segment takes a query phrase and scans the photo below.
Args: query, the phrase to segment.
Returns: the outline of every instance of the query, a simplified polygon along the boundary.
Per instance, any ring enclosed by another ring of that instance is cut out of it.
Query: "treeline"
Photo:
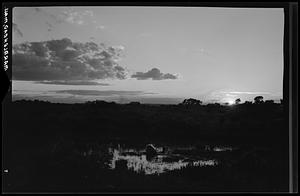
[[[151,105],[134,102],[127,104],[118,104],[114,102],[98,101],[92,101],[79,104],[72,104],[52,103],[45,101],[40,101],[36,100],[32,101],[21,100],[5,105],[4,112],[4,124],[6,124],[6,133],[12,133],[17,132],[23,135],[27,133],[32,133],[32,135],[51,135],[63,134],[80,135],[83,137],[92,137],[97,136],[113,138],[132,138],[169,139],[218,140],[216,139],[225,140],[225,139],[238,141],[247,140],[251,137],[256,137],[256,140],[265,140],[269,137],[275,138],[288,133],[284,126],[284,117],[282,104],[277,104],[273,102],[245,103],[232,106],[220,105],[219,103],[213,104],[202,105],[196,100],[197,104],[193,104],[194,100],[188,99],[177,105]]]
[[[253,102],[251,101],[245,101],[244,104],[273,104],[276,102],[273,100],[266,100],[265,102],[263,96],[256,96]],[[201,105],[204,103],[200,100],[199,100],[192,98],[188,98],[190,99],[186,99],[181,103],[178,104],[180,105]],[[237,105],[241,103],[241,99],[240,98],[236,98],[234,104]],[[211,103],[206,105],[214,105],[219,106],[222,104],[218,103]],[[281,105],[283,103],[283,99],[281,99],[280,102]],[[228,101],[227,103],[224,103],[224,105],[229,105]]]
[[[243,103],[241,103],[241,99],[239,98],[238,97],[232,105],[247,104],[245,105],[258,104],[283,104],[283,99],[280,99],[280,103],[275,103],[275,101],[273,100],[264,100],[263,96],[256,96],[253,101],[246,101]],[[139,102],[132,102],[125,104],[120,104],[113,101],[111,102],[106,101],[102,100],[97,100],[93,101],[88,101],[82,104],[91,105],[168,105],[166,104],[143,104]],[[186,105],[195,105],[193,106],[200,105],[216,106],[220,106],[224,105],[226,106],[231,105],[227,102],[223,104],[219,103],[211,103],[203,104],[203,101],[197,99],[191,98],[188,99],[184,99],[184,101],[178,104],[179,106]],[[22,99],[24,100],[17,100],[13,102],[16,103],[26,103],[45,104],[65,104],[63,103],[51,103],[50,101],[36,100],[28,100]],[[72,103],[75,104],[81,104],[79,103]]]

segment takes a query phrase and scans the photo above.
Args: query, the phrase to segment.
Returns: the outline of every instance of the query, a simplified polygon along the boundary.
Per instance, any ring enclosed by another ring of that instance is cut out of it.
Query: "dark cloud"
[[[53,40],[41,42],[29,42],[13,45],[12,71],[13,79],[19,80],[40,81],[47,80],[51,81],[58,80],[62,80],[66,81],[73,80],[80,80],[85,81],[97,79],[104,79],[109,78],[122,79],[126,79],[126,72],[124,68],[117,63],[120,61],[124,47],[107,47],[102,44],[99,45],[93,42],[81,43],[73,42],[67,38],[57,40]]]
[[[149,94],[154,94],[152,93],[148,93],[141,91],[122,91],[108,90],[104,91],[92,90],[61,90],[57,91],[54,92],[58,93],[64,93],[74,95],[91,96],[135,96]]]
[[[36,56],[41,57],[45,57],[47,56],[47,52],[49,51],[47,47],[46,47],[44,43],[38,42],[31,42],[31,49],[35,54]]]
[[[60,85],[95,85],[104,86],[108,86],[111,84],[105,83],[100,83],[92,81],[74,81],[70,80],[72,81],[58,80],[60,81],[39,81],[35,83],[43,84]]]
[[[139,80],[144,80],[148,79],[157,80],[174,79],[175,79],[179,78],[175,75],[168,73],[165,74],[160,72],[160,70],[156,68],[154,68],[146,72],[137,72],[133,75],[130,77],[135,78],[137,78]]]
[[[163,75],[163,79],[177,79],[177,77],[178,76],[168,73]]]
[[[21,100],[36,100],[49,101],[53,103],[67,103],[71,104],[78,103],[84,103],[86,100],[81,99],[76,97],[72,95],[71,95],[68,97],[59,97],[43,95],[37,95],[33,96],[29,94],[16,94],[12,96],[12,100],[14,101]]]
[[[87,96],[78,96],[71,94],[67,94],[66,92],[65,96],[46,95],[40,94],[42,95],[36,95],[32,96],[29,92],[28,94],[13,94],[12,99],[13,101],[25,99],[26,100],[40,100],[49,101],[55,103],[83,103],[87,101],[102,100],[108,101],[109,102],[114,101],[120,103],[129,103],[133,101],[137,101],[141,103],[150,104],[176,104],[180,103],[184,100],[183,99],[170,97],[171,98],[165,97],[145,97],[133,96],[129,98],[124,96],[116,97],[107,96],[107,97],[102,96],[101,98],[92,98],[92,99]],[[125,90],[121,92],[124,94]]]
[[[13,28],[13,32],[17,34],[18,36],[23,37],[23,34],[16,23],[13,23],[12,30]]]

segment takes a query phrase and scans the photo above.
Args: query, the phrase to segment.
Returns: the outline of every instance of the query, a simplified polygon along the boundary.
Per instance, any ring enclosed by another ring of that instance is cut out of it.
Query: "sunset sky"
[[[237,98],[241,98],[242,102],[253,99],[256,95],[261,95],[266,99],[282,99],[283,67],[283,47],[284,13],[282,8],[224,8],[192,7],[69,7],[17,7],[13,9],[13,50],[12,77],[13,99],[39,99],[54,102],[82,102],[90,100],[104,100],[125,103],[132,101],[139,101],[143,103],[178,103],[187,98],[195,98],[207,102],[231,102]]]

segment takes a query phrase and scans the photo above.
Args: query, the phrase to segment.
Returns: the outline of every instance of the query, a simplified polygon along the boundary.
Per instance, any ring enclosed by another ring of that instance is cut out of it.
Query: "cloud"
[[[200,55],[209,57],[213,57],[211,52],[207,49],[199,47],[195,48],[188,48],[184,47],[180,47],[176,50],[180,53],[178,54],[185,55],[189,55],[196,56],[194,55],[198,56]]]
[[[12,28],[14,33],[16,33],[18,36],[23,37],[23,34],[16,23],[11,23],[13,24]]]
[[[96,29],[100,29],[101,30],[105,29],[105,26],[103,25],[100,25],[96,26]]]
[[[246,92],[232,91],[234,92],[229,92],[227,93],[234,94],[245,94],[249,95],[264,94],[271,94],[267,92]]]
[[[45,24],[47,29],[49,32],[53,30],[58,26],[56,25],[65,24],[78,25],[80,26],[90,24],[92,24],[95,29],[99,29],[102,30],[106,28],[107,27],[102,24],[97,22],[95,17],[93,11],[89,10],[75,10],[72,8],[65,8],[58,12],[53,13],[52,10],[58,10],[56,9],[48,8],[32,7],[28,13],[22,16],[25,17],[29,14],[34,14],[34,17],[38,17],[43,18]],[[18,35],[22,37],[24,36],[18,27],[17,24],[13,23],[13,31]]]
[[[177,79],[178,77],[178,76],[168,73],[165,74],[160,72],[160,70],[156,68],[154,68],[146,72],[137,72],[133,75],[130,77],[135,78],[139,80],[145,80],[147,79],[158,80],[173,79]]]
[[[103,30],[107,28],[107,26],[100,22],[98,20],[95,16],[93,11],[89,10],[76,10],[72,8],[66,8],[62,9],[62,11],[54,13],[50,12],[53,10],[50,8],[46,9],[37,7],[33,8],[31,8],[35,11],[30,13],[34,13],[46,17],[45,21],[45,25],[47,26],[47,31],[52,31],[57,25],[62,24],[68,24],[75,25],[79,26],[90,25],[97,30]]]
[[[48,28],[47,30],[50,31],[52,31],[53,27],[53,25],[49,22],[47,21],[45,22]]]
[[[24,91],[20,92],[13,91],[12,101],[25,99],[26,100],[41,100],[53,102],[64,103],[83,103],[87,101],[104,100],[109,102],[114,101],[118,103],[129,103],[133,101],[137,101],[142,103],[151,104],[178,104],[184,100],[180,98],[168,97],[154,97],[144,96],[146,93],[142,91],[114,91],[112,92],[108,91],[100,93],[96,91],[97,92],[90,91],[78,90],[78,92],[74,92],[68,93],[69,89],[65,92],[55,91],[51,92],[47,91],[46,93],[37,92],[33,94],[33,92],[28,92]],[[106,96],[99,96],[99,94],[103,94]],[[134,96],[123,96],[129,94]],[[113,94],[118,96],[110,96]],[[141,94],[143,96],[137,96]]]
[[[84,24],[88,21],[92,21],[93,19],[94,14],[93,12],[89,10],[79,11],[75,11],[72,9],[70,10],[68,10],[64,11],[62,16],[63,20],[69,23],[74,24],[80,25]]]
[[[40,81],[47,80],[51,81],[56,80],[81,80],[85,81],[99,79],[126,79],[126,69],[119,65],[119,62],[122,58],[124,47],[122,46],[112,46],[108,47],[103,44],[99,45],[93,42],[82,43],[74,42],[67,38],[40,42],[29,42],[13,45],[12,66],[12,73],[13,79],[17,80]]]
[[[152,93],[148,93],[141,91],[122,91],[108,90],[104,91],[92,90],[61,90],[57,91],[54,92],[58,93],[62,93],[74,95],[89,96],[136,96],[148,94],[154,94]]]
[[[53,103],[66,103],[70,104],[79,103],[83,103],[88,100],[84,100],[73,96],[67,97],[59,97],[39,95],[32,96],[27,94],[16,94],[12,96],[12,100],[14,101],[21,100],[36,100],[49,101]]]
[[[46,26],[47,24],[48,31],[52,31],[54,27],[58,24],[66,23],[78,25],[84,25],[93,22],[94,24],[97,23],[95,19],[93,11],[88,10],[84,10],[76,11],[72,8],[67,9],[59,13],[54,14],[49,11],[49,10],[50,9],[46,10],[42,8],[35,7],[37,8],[33,8],[35,12],[44,16],[48,18],[45,22]],[[102,29],[102,30],[106,27],[103,25],[96,24],[96,29]]]
[[[39,81],[35,83],[43,84],[60,85],[95,85],[104,86],[108,86],[111,84],[105,83],[100,83],[92,81],[74,81],[70,80],[72,81],[58,80],[60,81]]]

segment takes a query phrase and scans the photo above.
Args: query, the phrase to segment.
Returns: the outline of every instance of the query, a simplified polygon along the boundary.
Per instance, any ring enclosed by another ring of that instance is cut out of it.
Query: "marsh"
[[[4,137],[4,167],[8,172],[4,173],[4,189],[13,192],[34,191],[59,192],[82,191],[86,192],[109,191],[201,191],[286,191],[288,179],[287,137],[282,120],[282,104],[262,105],[247,105],[241,104],[233,109],[228,106],[174,106],[128,105],[116,104],[112,105],[66,104],[56,104],[44,102],[18,101],[5,106],[7,114],[4,121],[5,132]],[[156,151],[155,155],[147,157],[147,144],[151,144]],[[188,118],[195,119],[186,124]],[[138,128],[144,127],[143,132]],[[224,122],[220,121],[223,117]]]

